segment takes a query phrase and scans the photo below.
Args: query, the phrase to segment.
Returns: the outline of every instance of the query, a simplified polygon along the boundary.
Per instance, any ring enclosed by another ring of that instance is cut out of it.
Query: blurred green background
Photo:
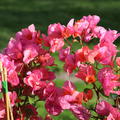
[[[66,25],[71,18],[75,18],[77,20],[81,18],[83,16],[89,15],[89,14],[93,15],[95,14],[100,16],[101,17],[101,21],[99,25],[105,26],[106,28],[115,29],[119,31],[120,31],[120,0],[0,0],[0,49],[4,48],[9,40],[11,36],[15,36],[13,35],[22,28],[24,28],[33,23],[35,24],[36,28],[40,30],[45,33],[49,24],[55,23],[59,22]]]
[[[119,31],[120,33],[120,0],[0,0],[0,50],[1,50],[6,46],[8,41],[9,41],[10,37],[14,36],[16,32],[30,25],[31,24],[35,24],[37,30],[39,30],[43,33],[46,33],[48,24],[56,23],[60,22],[62,24],[66,25],[71,18],[75,18],[77,20],[81,18],[83,16],[92,15],[96,15],[100,16],[101,20],[99,24],[99,25],[103,26],[108,29],[114,29]],[[69,113],[71,112],[66,111],[66,112],[59,116],[60,117],[55,118],[55,120],[75,120],[75,118]],[[41,104],[41,103],[37,105],[40,106],[38,111],[40,115],[45,115],[45,111],[42,106],[44,105],[44,103]],[[76,83],[78,90],[79,88],[81,89],[85,88],[85,84],[84,86],[83,83],[76,82],[75,85]],[[64,81],[57,81],[57,85],[62,85]],[[119,38],[116,43],[119,47],[120,40]],[[94,100],[90,101],[89,105],[94,102]],[[57,61],[58,64],[62,64],[60,63]],[[60,68],[62,67],[61,65]],[[89,87],[91,86],[86,86]]]

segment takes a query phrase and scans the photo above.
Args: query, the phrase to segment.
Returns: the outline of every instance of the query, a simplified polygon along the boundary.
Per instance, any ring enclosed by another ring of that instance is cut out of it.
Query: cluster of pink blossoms
[[[48,35],[42,34],[38,31],[36,31],[33,24],[28,27],[23,29],[19,32],[17,32],[14,38],[11,38],[7,46],[0,55],[0,60],[7,69],[9,91],[9,95],[13,111],[14,119],[17,120],[23,120],[27,119],[34,120],[52,120],[51,114],[52,115],[56,116],[61,114],[64,110],[68,110],[79,120],[88,120],[91,118],[109,120],[120,120],[119,100],[120,92],[120,57],[117,57],[117,53],[119,53],[119,51],[114,43],[114,42],[120,35],[116,30],[107,30],[103,27],[97,25],[100,20],[99,16],[93,15],[94,16],[88,15],[90,16],[84,16],[81,20],[76,21],[72,18],[66,26],[60,24],[60,23],[48,25]],[[59,58],[64,64],[63,69],[67,72],[69,76],[74,73],[77,78],[84,81],[87,85],[92,84],[93,88],[89,89],[84,89],[80,92],[76,89],[75,85],[69,80],[65,81],[63,86],[61,88],[57,87],[54,81],[57,77],[53,71],[51,70],[52,66],[57,66],[54,62],[55,58],[51,55],[56,52],[58,52]],[[37,114],[39,114],[35,105],[29,103],[29,97],[33,97],[38,96],[37,101],[45,101],[45,108],[48,113],[45,118]],[[6,119],[5,103],[2,97],[0,100],[0,120]],[[97,98],[95,105],[96,108],[87,108],[86,103],[93,98],[94,94],[96,94]],[[100,41],[92,49],[85,45],[97,38]],[[111,96],[114,102],[114,107],[103,99],[102,96],[106,97]],[[75,51],[73,49],[75,41],[79,43],[79,49]],[[0,92],[2,92],[2,85],[1,74],[0,77]],[[101,87],[98,87],[96,82],[100,81]],[[95,117],[92,113],[92,109],[97,114]]]

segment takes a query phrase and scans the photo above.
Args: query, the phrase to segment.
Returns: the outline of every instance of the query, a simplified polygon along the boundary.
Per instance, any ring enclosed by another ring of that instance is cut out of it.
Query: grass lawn
[[[57,23],[59,22],[66,25],[71,18],[75,18],[77,20],[81,18],[82,16],[86,16],[90,14],[93,15],[95,14],[101,17],[101,21],[99,25],[106,27],[108,29],[115,29],[119,31],[120,33],[120,0],[0,0],[0,50],[1,50],[6,46],[8,41],[9,41],[10,37],[14,36],[16,32],[30,25],[31,24],[35,24],[37,30],[41,30],[42,33],[46,33],[48,24]],[[76,120],[76,118],[68,111],[66,111],[57,117],[54,117],[55,120]],[[53,55],[57,58],[56,59],[55,63],[58,64],[58,68],[54,66],[53,70],[57,71],[61,71],[62,69],[63,63],[60,62],[57,57],[57,53]],[[79,91],[81,91],[87,87],[87,88],[91,87],[91,85],[85,86],[86,85],[82,82],[75,82],[75,84]],[[42,102],[38,102],[36,106],[40,106],[38,110],[40,115],[45,115],[45,109],[43,109],[44,103]],[[90,105],[94,105],[94,104],[96,97],[95,95],[93,99],[88,103],[88,107],[90,107]],[[64,81],[60,80],[56,80],[57,87],[62,85]],[[74,45],[77,50],[80,46],[78,44],[74,44]],[[120,41],[119,43],[120,38],[115,43],[119,46]],[[91,41],[90,46],[91,46],[97,42],[95,41],[92,43]],[[93,120],[95,119],[90,119]]]

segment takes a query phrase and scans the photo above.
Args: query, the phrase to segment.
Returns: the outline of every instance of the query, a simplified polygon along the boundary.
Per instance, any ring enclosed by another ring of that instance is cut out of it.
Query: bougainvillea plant
[[[53,120],[52,116],[57,116],[61,114],[64,110],[68,110],[79,120],[90,120],[92,117],[96,120],[120,120],[120,98],[120,57],[118,57],[118,53],[120,52],[114,42],[120,35],[116,30],[108,30],[101,26],[96,25],[100,22],[99,16],[93,15],[94,16],[88,15],[90,16],[85,16],[81,19],[77,21],[71,19],[67,25],[67,26],[57,23],[49,25],[47,35],[41,33],[35,30],[35,26],[33,24],[28,27],[21,30],[22,31],[17,32],[15,36],[11,38],[7,46],[0,55],[0,61],[2,61],[3,66],[7,68],[8,81],[9,91],[9,95],[13,111],[14,119],[17,120]],[[58,52],[59,60],[63,62],[64,64],[63,68],[67,75],[69,76],[74,73],[75,77],[79,78],[80,82],[82,80],[86,85],[91,83],[92,87],[89,89],[83,89],[83,91],[78,91],[74,84],[74,80],[70,81],[70,80],[65,81],[62,87],[57,87],[54,81],[57,77],[51,69],[52,66],[57,66],[54,62],[55,58],[51,55],[56,52]],[[31,104],[29,102],[29,97],[33,98],[37,96],[36,101],[45,101],[45,108],[47,112],[46,117],[39,116],[35,103]],[[0,120],[6,120],[5,103],[2,97],[0,100]],[[96,96],[95,105],[89,108],[84,104],[95,98],[93,97]],[[73,48],[73,43],[79,43],[79,49],[75,50]],[[96,43],[98,39],[98,43],[92,47],[93,48],[88,47],[90,42]],[[1,74],[0,77],[0,92],[2,92],[2,85]],[[109,102],[109,99],[113,99],[112,103]],[[99,86],[96,84],[99,83]]]

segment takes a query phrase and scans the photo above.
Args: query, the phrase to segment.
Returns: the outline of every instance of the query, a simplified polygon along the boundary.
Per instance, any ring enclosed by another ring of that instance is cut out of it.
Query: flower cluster
[[[67,26],[57,23],[49,25],[47,35],[41,33],[35,30],[35,26],[33,24],[28,27],[23,29],[19,32],[17,32],[15,36],[11,38],[7,46],[0,55],[0,60],[7,71],[9,91],[9,95],[14,117],[15,120],[22,120],[26,119],[35,120],[52,120],[51,115],[56,116],[61,114],[64,110],[68,110],[79,120],[88,120],[91,118],[109,120],[120,120],[119,102],[120,90],[120,59],[117,55],[119,51],[114,43],[114,42],[120,35],[116,30],[108,30],[101,26],[96,25],[100,22],[100,17],[95,15],[84,16],[84,17],[77,21],[71,19],[67,25]],[[72,82],[69,80],[65,81],[62,87],[57,87],[54,81],[57,77],[52,70],[52,66],[56,66],[54,60],[56,59],[52,56],[54,52],[58,52],[59,60],[64,63],[63,69],[69,77],[72,74],[80,80],[84,81],[85,85],[91,85],[91,88],[86,88],[81,91],[77,90],[74,84],[74,79]],[[46,110],[48,114],[46,114],[45,119],[43,116],[39,116],[36,105],[37,101],[44,101]],[[6,119],[5,103],[3,97],[0,100],[0,120]],[[92,99],[95,93],[97,97],[95,101],[95,108],[89,107],[85,105]],[[97,39],[99,40],[98,43],[91,48],[86,45]],[[108,99],[108,95],[113,101],[114,108],[110,103],[104,100]],[[35,101],[34,99],[34,103],[29,104],[29,98],[37,97]],[[2,79],[0,74],[0,92],[2,92]],[[76,51],[74,48],[74,43],[78,43],[79,47]],[[92,111],[96,112],[95,116]],[[99,86],[97,85],[99,82]]]

